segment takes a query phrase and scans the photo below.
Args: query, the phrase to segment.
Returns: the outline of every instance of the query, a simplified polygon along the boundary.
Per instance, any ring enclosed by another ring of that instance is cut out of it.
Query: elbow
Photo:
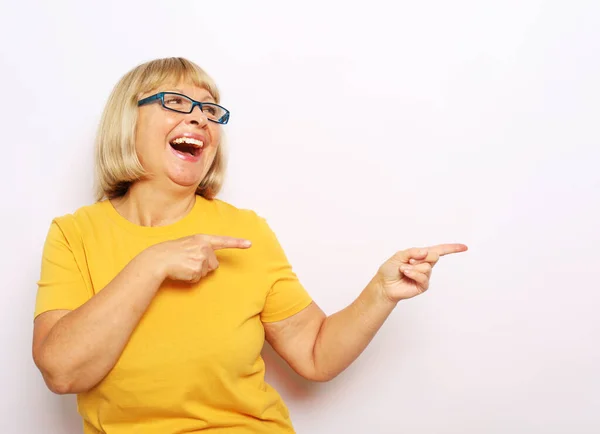
[[[329,369],[323,368],[328,364],[323,362],[322,358],[319,358],[316,351],[317,349],[316,340],[313,346],[310,362],[306,364],[308,367],[301,375],[306,379],[310,381],[322,383],[329,382],[338,376],[344,369],[341,365],[337,364],[332,366],[330,363]]]
[[[323,383],[328,382],[332,380],[338,376],[340,372],[328,372],[319,370],[315,367],[309,371],[301,373],[302,377],[310,381],[314,382]]]
[[[68,381],[63,381],[55,379],[47,375],[43,375],[44,380],[49,390],[54,393],[58,395],[63,395],[77,393],[77,392],[73,390],[72,383]]]
[[[323,383],[324,383],[328,382],[332,380],[337,376],[335,375],[328,376],[324,375],[313,375],[309,376],[304,376],[304,378],[312,382]]]
[[[78,393],[80,392],[74,386],[74,380],[68,376],[56,370],[52,370],[42,367],[38,367],[42,375],[44,381],[49,390],[54,393],[58,395],[62,395]]]
[[[65,367],[62,368],[55,363],[54,364],[42,350],[38,352],[34,352],[33,357],[35,365],[37,366],[42,375],[44,382],[50,391],[58,395],[74,394],[82,392],[82,390],[77,390],[74,377],[69,373],[73,371]]]
[[[319,382],[323,383],[331,381],[336,378],[339,374],[340,373],[334,373],[332,374],[322,374],[316,377],[313,381],[315,382]]]
[[[56,376],[52,377],[48,375],[43,374],[44,380],[49,390],[58,395],[74,394],[78,394],[88,392],[94,386],[86,386],[73,377],[63,376]]]

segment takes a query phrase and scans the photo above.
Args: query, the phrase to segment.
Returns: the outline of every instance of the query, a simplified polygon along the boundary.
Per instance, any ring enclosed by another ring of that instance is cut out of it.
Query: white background
[[[425,0],[408,2],[160,1],[47,2],[38,1],[3,2],[0,8],[2,163],[2,287],[0,291],[0,433],[81,433],[73,396],[55,396],[46,389],[30,357],[33,308],[42,246],[51,219],[92,202],[92,139],[110,89],[127,70],[152,58],[182,55],[198,63],[216,79],[232,116],[228,131],[230,163],[226,186],[220,198],[263,215],[274,228],[303,283],[326,312],[332,313],[352,302],[383,261],[400,248],[461,241],[471,247],[468,253],[444,258],[435,269],[429,293],[400,304],[371,345],[351,367],[332,382],[313,385],[298,378],[267,348],[268,378],[285,397],[298,433],[600,433],[599,227],[600,3],[596,1],[506,0],[502,2]]]

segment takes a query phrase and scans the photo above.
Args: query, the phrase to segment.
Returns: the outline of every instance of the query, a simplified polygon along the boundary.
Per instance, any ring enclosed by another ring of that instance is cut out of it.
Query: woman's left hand
[[[467,246],[463,244],[442,244],[425,248],[412,248],[398,252],[381,266],[378,271],[376,278],[386,298],[393,302],[397,302],[401,300],[411,298],[424,292],[429,288],[429,283],[432,269],[438,261],[440,257],[445,255],[463,252],[467,250]]]

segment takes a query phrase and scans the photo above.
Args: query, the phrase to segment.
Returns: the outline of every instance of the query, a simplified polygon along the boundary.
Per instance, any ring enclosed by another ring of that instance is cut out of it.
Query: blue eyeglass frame
[[[138,101],[138,107],[147,104],[151,103],[157,100],[160,100],[161,104],[165,109],[180,113],[188,114],[192,112],[197,105],[200,109],[202,111],[203,106],[215,106],[225,111],[225,114],[218,119],[219,120],[214,120],[207,117],[208,120],[219,124],[227,124],[229,120],[230,114],[229,110],[215,103],[205,103],[194,100],[188,96],[180,93],[172,92],[160,92],[151,96],[150,96]],[[175,109],[165,106],[164,99],[164,95],[176,95],[184,97],[192,101],[192,108],[188,111],[175,110]]]

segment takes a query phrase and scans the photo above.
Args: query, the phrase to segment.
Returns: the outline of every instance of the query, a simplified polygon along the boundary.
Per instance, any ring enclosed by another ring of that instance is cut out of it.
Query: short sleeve
[[[311,303],[312,299],[299,280],[288,260],[276,236],[263,218],[259,217],[260,223],[261,239],[261,262],[265,265],[268,290],[265,305],[260,317],[263,322],[276,322],[287,318],[301,311]]]
[[[91,292],[86,284],[75,256],[83,250],[83,246],[72,246],[75,237],[66,235],[73,231],[65,224],[59,224],[59,219],[55,219],[52,223],[48,232],[43,249],[40,278],[38,282],[38,288],[34,317],[47,311],[61,309],[74,310],[91,298]]]

